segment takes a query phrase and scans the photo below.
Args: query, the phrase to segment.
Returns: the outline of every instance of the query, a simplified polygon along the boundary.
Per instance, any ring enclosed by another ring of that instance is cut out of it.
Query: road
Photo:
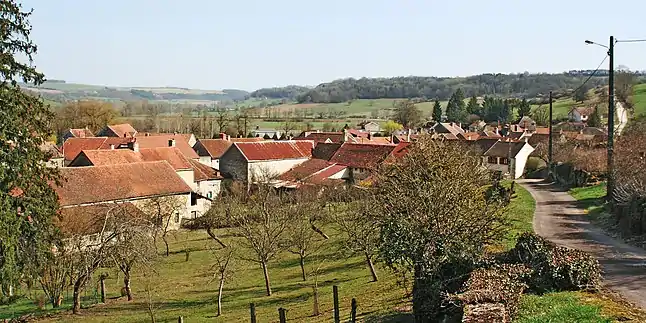
[[[616,111],[618,122],[615,132],[617,134],[620,136],[628,122],[628,113],[621,102],[617,102],[616,105]]]
[[[599,229],[591,224],[586,218],[584,210],[577,206],[578,202],[565,191],[553,185],[545,183],[540,180],[522,180],[517,182],[528,190],[536,201],[536,209],[533,222],[534,232],[560,245],[585,251],[598,258],[604,272],[604,286],[619,293],[628,300],[646,310],[646,250],[631,246],[608,236]]]

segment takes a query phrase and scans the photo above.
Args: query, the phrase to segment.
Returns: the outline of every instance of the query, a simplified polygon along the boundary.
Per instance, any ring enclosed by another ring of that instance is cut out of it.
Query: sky
[[[320,83],[348,77],[439,76],[463,76],[487,73],[557,72],[575,69],[595,69],[604,57],[605,48],[584,45],[585,38],[607,45],[610,34],[619,39],[646,39],[644,20],[646,1],[640,0],[440,0],[109,0],[19,0],[25,8],[35,9],[31,19],[33,28],[32,37],[39,49],[35,62],[48,79],[62,79],[72,83],[118,86],[175,86],[200,89],[216,89],[231,88],[247,90],[293,84],[314,86]],[[616,45],[615,64],[646,71],[646,43],[622,43]]]

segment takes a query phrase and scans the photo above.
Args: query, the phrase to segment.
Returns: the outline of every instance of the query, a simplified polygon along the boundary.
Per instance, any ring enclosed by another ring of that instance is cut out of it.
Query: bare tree
[[[633,99],[633,89],[635,82],[635,74],[627,70],[617,72],[615,78],[615,85],[616,95],[617,101],[622,103],[628,110],[632,110],[634,108]]]
[[[227,126],[229,122],[229,117],[228,112],[225,107],[219,106],[218,106],[216,110],[216,116],[215,120],[218,127],[218,131],[221,133],[226,131]]]
[[[290,133],[298,128],[298,123],[296,122],[291,118],[287,118],[281,125],[281,130],[283,131],[284,135],[285,136],[291,135],[290,134]]]
[[[219,283],[218,288],[218,299],[217,316],[220,316],[222,313],[222,304],[223,290],[225,282],[231,280],[235,271],[231,269],[234,265],[235,258],[234,257],[235,253],[235,249],[231,247],[227,247],[219,250],[214,250],[213,253],[215,260],[215,262],[211,269],[214,273],[214,279],[217,279]]]
[[[165,246],[165,255],[169,256],[170,252],[167,237],[169,232],[174,230],[179,227],[181,219],[180,214],[183,208],[184,204],[181,198],[177,197],[155,197],[145,201],[140,205],[140,209],[150,218],[153,223],[155,228],[154,230],[153,239],[156,245],[157,238],[160,236]]]
[[[70,266],[72,264],[69,257],[72,257],[64,250],[60,250],[62,251],[58,254],[49,258],[46,264],[45,263],[39,277],[39,282],[43,291],[54,309],[60,307],[63,298],[62,296],[65,289],[69,284],[69,275],[72,269]]]
[[[268,268],[268,263],[275,258],[282,249],[284,236],[289,220],[288,214],[283,203],[282,193],[275,192],[272,187],[260,186],[254,194],[238,207],[234,209],[232,218],[235,232],[244,239],[243,245],[253,251],[254,257],[247,257],[243,259],[257,263],[261,265],[263,271],[267,296],[271,296],[272,293]]]
[[[379,221],[372,210],[374,206],[371,202],[371,197],[365,189],[355,187],[343,192],[335,192],[329,205],[330,209],[330,216],[338,226],[340,230],[344,235],[344,247],[352,254],[360,253],[364,256],[371,275],[373,283],[379,280],[374,265],[374,260],[379,249],[380,238]]]

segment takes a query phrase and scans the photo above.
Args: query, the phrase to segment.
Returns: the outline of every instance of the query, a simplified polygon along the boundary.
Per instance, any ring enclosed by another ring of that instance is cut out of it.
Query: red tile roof
[[[189,160],[190,163],[194,171],[194,179],[196,182],[201,181],[212,180],[223,179],[219,171],[209,166],[203,164],[198,161],[194,160]]]
[[[333,157],[337,150],[341,147],[342,143],[317,143],[312,153],[312,157],[315,158],[320,159],[329,160]]]
[[[330,160],[330,162],[348,166],[353,168],[374,169],[378,167],[380,163],[384,161],[387,156],[395,149],[395,145],[358,144],[344,143],[336,152]]]
[[[548,135],[549,133],[549,127],[536,127],[534,134],[541,134]]]
[[[346,169],[347,167],[348,166],[334,164],[334,165],[328,167],[316,173],[307,179],[308,182],[313,183],[321,183],[331,179],[329,179],[329,177],[338,173]]]
[[[170,163],[172,167],[176,170],[187,169],[191,169],[192,167],[189,161],[180,150],[179,148],[175,147],[158,147],[156,148],[140,148],[139,153],[142,157],[143,161],[160,161],[164,160]]]
[[[74,137],[79,138],[92,137],[95,135],[88,129],[80,128],[82,129],[69,129],[69,131]]]
[[[259,142],[266,141],[264,138],[260,137],[254,137],[250,138],[230,138],[230,141],[233,142]]]
[[[108,125],[106,128],[111,130],[117,137],[134,137],[137,133],[136,129],[131,125],[126,123],[127,124],[124,124]],[[101,133],[105,132],[102,129]]]
[[[327,160],[317,159],[310,159],[301,164],[296,166],[280,176],[279,175],[279,179],[287,181],[299,181],[303,180],[324,169],[332,165]]]
[[[150,148],[140,149],[138,153],[130,149],[98,150],[84,150],[75,160],[70,163],[70,166],[77,166],[76,161],[85,158],[94,166],[100,166],[152,161],[166,161],[176,170],[192,169],[192,167],[187,158],[175,147],[161,147],[157,148]]]
[[[233,142],[227,140],[221,139],[200,139],[194,148],[200,156],[209,156],[212,158],[219,158],[229,149]]]
[[[175,147],[177,147],[186,158],[193,159],[198,159],[199,157],[197,154],[189,144],[187,140],[181,135],[174,135],[145,136],[137,137],[136,140],[139,144],[140,149],[149,148],[169,147],[169,141],[175,140]]]
[[[62,152],[66,160],[71,161],[83,150],[87,150],[110,149],[111,144],[117,148],[128,143],[131,139],[115,137],[87,137],[85,138],[70,138],[65,141],[62,146]]]
[[[314,142],[307,140],[300,140],[298,141],[273,141],[251,142],[236,142],[234,144],[242,153],[248,161],[273,160],[289,159],[308,158],[312,157],[312,151],[314,147]]]
[[[328,142],[335,143],[339,143],[343,142],[344,136],[344,132],[303,132],[298,136],[293,139],[296,140],[312,140],[316,143],[324,143]]]
[[[466,133],[462,133],[457,136],[460,139],[474,141],[472,140],[477,140],[480,136],[480,134],[476,132],[464,132]]]
[[[153,162],[131,163],[115,165],[84,167],[68,167],[59,169],[63,180],[60,186],[52,184],[59,197],[61,206],[68,206],[129,199],[190,193],[192,189],[177,174],[168,162],[164,161]]]

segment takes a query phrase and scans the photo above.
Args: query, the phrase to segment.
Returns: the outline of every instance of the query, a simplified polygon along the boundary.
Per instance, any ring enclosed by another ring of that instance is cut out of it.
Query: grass
[[[501,243],[505,250],[511,249],[515,244],[518,237],[523,233],[533,231],[533,218],[536,204],[535,201],[529,192],[520,185],[515,185],[514,190],[515,188],[516,195],[511,204],[509,205],[507,213],[509,215],[510,229]],[[502,183],[507,187],[511,186],[511,182]]]
[[[514,321],[519,323],[568,322],[586,323],[599,322],[613,322],[612,318],[604,317],[602,314],[601,307],[597,305],[585,304],[582,300],[583,293],[573,292],[562,292],[547,294],[542,296],[532,295],[526,295],[522,298],[519,311],[519,317]]]
[[[576,188],[574,188],[569,191],[570,195],[575,198],[578,202],[578,206],[586,210],[587,214],[590,215],[591,219],[594,221],[598,220],[599,215],[603,213],[606,193],[606,183],[604,182],[599,184],[591,186]]]

